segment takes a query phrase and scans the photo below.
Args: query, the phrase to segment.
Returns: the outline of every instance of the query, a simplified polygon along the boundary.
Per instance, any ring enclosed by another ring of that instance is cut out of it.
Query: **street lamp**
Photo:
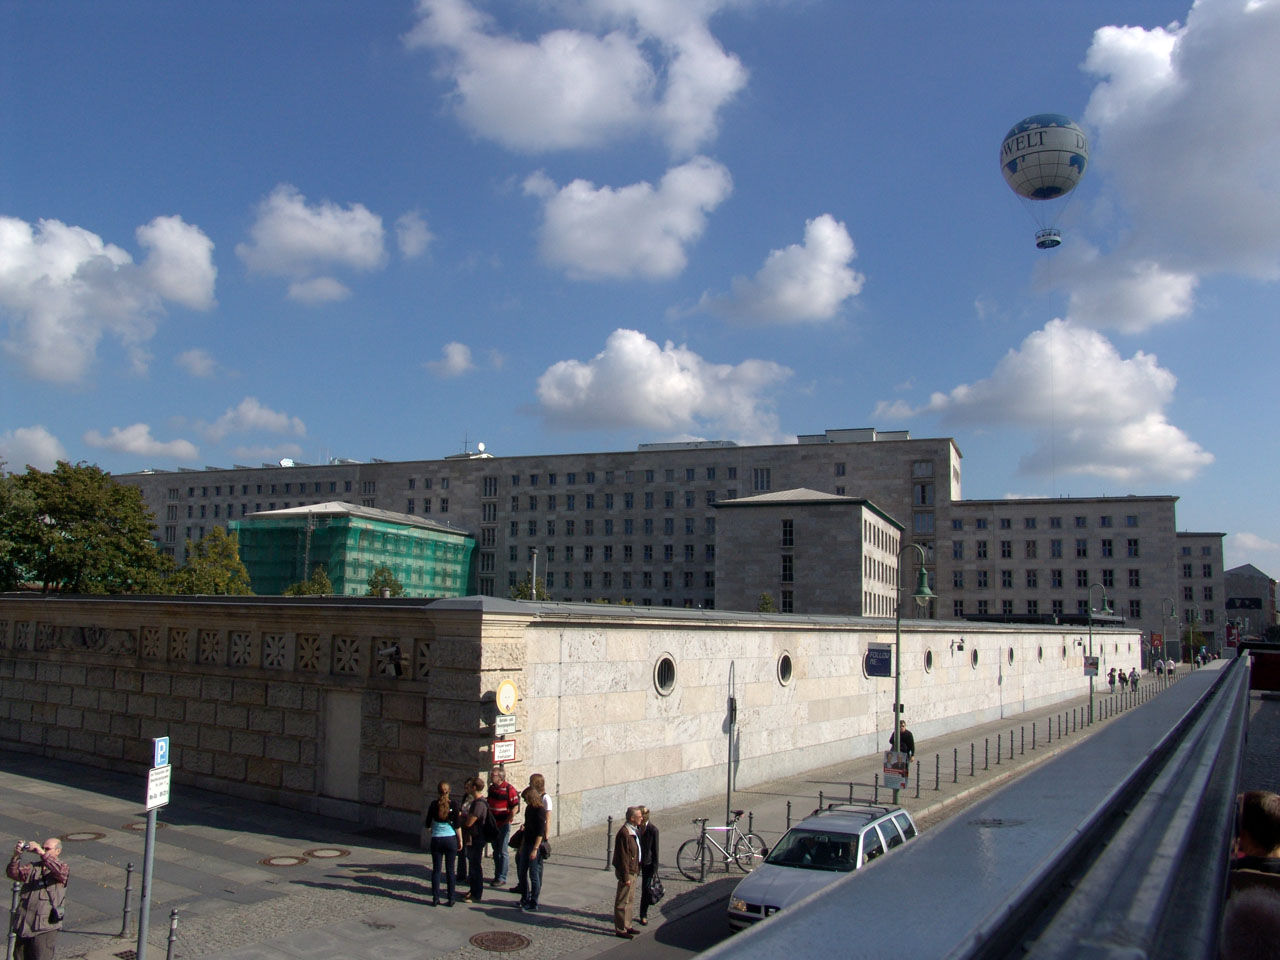
[[[900,723],[902,708],[900,700],[901,680],[901,646],[902,592],[902,554],[912,548],[919,554],[920,562],[916,589],[911,596],[922,610],[937,595],[929,588],[927,572],[925,567],[926,557],[923,549],[917,543],[908,543],[898,552],[897,600],[895,622],[895,648],[894,653],[895,669],[893,735],[896,739],[898,750],[902,749],[900,730]],[[899,790],[895,787],[892,794],[893,804],[898,802]]]
[[[1197,630],[1197,626],[1201,618],[1201,609],[1199,603],[1191,603],[1191,609],[1194,613],[1191,625],[1190,638],[1192,648],[1195,649]]]
[[[1089,586],[1088,597],[1089,654],[1089,658],[1093,657],[1092,639],[1093,635],[1093,617],[1094,611],[1092,599],[1092,590],[1096,587],[1102,591],[1102,597],[1103,613],[1109,612],[1109,606],[1104,586],[1099,583],[1094,583]],[[1095,675],[1090,675],[1089,682],[1090,687],[1089,702],[1089,723],[1093,723],[1094,715],[1094,695]]]
[[[1168,651],[1169,635],[1166,624],[1171,619],[1177,624],[1176,601],[1170,596],[1162,599],[1162,626],[1165,631],[1165,650]],[[1167,660],[1176,664],[1180,658],[1181,644],[1179,640],[1177,650],[1180,656],[1176,659],[1170,655]],[[1168,677],[1169,669],[1166,661],[1165,670],[1166,686],[1170,678]]]

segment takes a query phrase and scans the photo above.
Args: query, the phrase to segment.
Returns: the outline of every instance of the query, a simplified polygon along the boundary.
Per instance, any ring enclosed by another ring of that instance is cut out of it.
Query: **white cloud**
[[[84,441],[91,446],[144,457],[158,457],[193,462],[199,455],[198,447],[183,438],[164,442],[152,438],[150,426],[144,423],[136,423],[127,427],[113,427],[108,435],[104,436],[97,430],[87,431],[83,436]]]
[[[149,253],[140,265],[124,250],[89,231],[54,220],[40,220],[34,225],[15,218],[0,217],[0,313],[9,316],[10,337],[3,342],[6,350],[33,378],[69,383],[82,377],[96,358],[97,346],[104,336],[112,336],[124,346],[134,368],[145,367],[149,357],[141,345],[152,337],[167,300],[198,309],[212,307],[216,271],[211,261],[213,245],[201,231],[176,217],[158,217],[137,230],[137,240]]]
[[[845,225],[828,213],[806,221],[804,242],[772,251],[754,278],[737,277],[733,280],[730,295],[717,297],[704,295],[702,305],[722,315],[747,321],[766,323],[789,323],[823,321],[834,317],[844,302],[861,291],[865,278],[849,266],[857,252]]]
[[[442,51],[441,73],[454,85],[450,100],[461,121],[478,134],[519,152],[537,152],[609,145],[628,136],[656,135],[677,155],[688,156],[717,135],[719,110],[745,86],[748,73],[736,57],[725,52],[708,28],[708,18],[725,3],[677,3],[648,0],[591,0],[559,7],[598,32],[566,27],[550,30],[531,42],[495,32],[490,19],[464,0],[418,0],[419,21],[405,38],[408,47]]]
[[[359,203],[342,207],[326,199],[310,206],[299,191],[290,185],[280,184],[258,206],[256,219],[249,232],[251,241],[236,245],[236,253],[251,271],[290,278],[289,297],[304,303],[326,302],[348,296],[349,290],[335,279],[321,274],[335,267],[367,272],[381,268],[385,262],[384,230],[381,218]]]
[[[465,344],[458,342],[448,342],[442,348],[443,357],[439,360],[426,362],[426,367],[438,376],[447,378],[460,376],[476,368],[470,348]]]
[[[1235,551],[1264,552],[1275,552],[1280,551],[1280,544],[1249,532],[1237,532],[1229,535],[1231,549]]]
[[[678,156],[687,156],[716,137],[719,111],[745,85],[748,73],[736,57],[725,52],[710,32],[706,21],[723,3],[677,3],[648,0],[590,0],[561,8],[598,32],[566,27],[550,30],[531,42],[495,32],[490,19],[464,0],[418,0],[419,21],[404,39],[409,47],[441,50],[441,73],[454,85],[450,100],[461,121],[473,131],[514,151],[538,152],[610,145],[627,136],[656,135]]]
[[[706,215],[730,195],[733,183],[727,168],[702,156],[667,171],[656,189],[647,181],[618,188],[600,187],[580,178],[559,189],[544,174],[536,173],[525,179],[524,192],[544,200],[544,219],[540,235],[540,249],[546,261],[566,268],[571,275],[584,278],[622,278],[636,275],[652,279],[665,279],[680,274],[687,262],[685,247],[698,239],[706,228]]]
[[[1280,98],[1275,97],[1276,51],[1280,49],[1280,3],[1197,0],[1183,24],[1154,28],[1107,26],[1096,31],[1082,68],[1098,80],[1083,117],[1094,129],[1091,174],[1113,190],[1123,229],[1109,255],[1118,265],[1099,258],[1083,265],[1066,283],[1073,295],[1072,319],[1100,323],[1130,332],[1182,315],[1190,309],[1191,294],[1200,276],[1222,272],[1269,280],[1280,279],[1280,196],[1274,186],[1280,178]]]
[[[668,341],[662,346],[635,330],[617,329],[609,336],[604,350],[589,361],[563,360],[548,368],[538,380],[537,392],[544,418],[558,426],[596,428],[637,427],[666,432],[727,433],[737,439],[752,442],[776,442],[781,439],[771,390],[791,376],[791,369],[771,361],[747,360],[735,365],[711,363],[689,349]]]
[[[1030,430],[1035,437],[1035,448],[1020,459],[1020,471],[1029,474],[1063,473],[1093,476],[1129,484],[1146,481],[1185,482],[1214,460],[1213,456],[1167,420],[1164,410],[1172,400],[1177,377],[1158,365],[1155,356],[1139,351],[1125,360],[1103,335],[1056,319],[1029,336],[1000,360],[990,378],[955,387],[948,393],[934,393],[927,404],[914,410],[902,401],[881,402],[874,413],[876,417],[901,418],[927,413],[939,414],[945,424],[971,427],[1012,426]]]
[[[425,253],[434,238],[425,221],[417,211],[403,213],[396,221],[397,244],[401,254],[405,259],[413,259]]]
[[[291,433],[301,437],[307,432],[301,419],[265,407],[256,397],[247,397],[236,406],[228,409],[213,423],[206,426],[203,431],[211,441],[221,442],[228,434],[259,431],[274,433]]]
[[[209,352],[200,348],[194,348],[181,353],[177,358],[177,364],[193,376],[204,379],[210,378],[214,375],[217,365],[215,360]]]
[[[350,289],[336,279],[325,275],[304,280],[293,281],[288,285],[287,296],[292,300],[309,305],[346,300],[351,294]]]
[[[67,451],[60,441],[41,424],[13,429],[0,434],[0,461],[5,471],[17,473],[25,472],[25,467],[29,465],[45,471],[52,470],[58,461],[67,459]]]

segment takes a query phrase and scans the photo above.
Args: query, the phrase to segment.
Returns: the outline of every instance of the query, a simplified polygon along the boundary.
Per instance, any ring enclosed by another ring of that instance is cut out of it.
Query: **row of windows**
[[[309,492],[318,494],[339,492],[339,483],[343,493],[353,492],[353,480],[337,481],[293,482],[262,484],[241,484],[239,496],[248,496],[251,485],[256,495],[268,494],[272,495],[283,494],[287,495],[295,491],[301,496]],[[200,497],[209,499],[211,489],[213,497],[222,497],[224,485],[200,486]],[[360,485],[362,494],[376,494],[376,481],[363,481]],[[179,488],[168,488],[168,500],[179,500]],[[236,486],[228,483],[225,487],[228,498],[236,496]],[[187,498],[195,498],[197,487],[187,487]],[[441,483],[442,488],[448,488],[448,478],[442,478]],[[425,483],[425,489],[430,489],[431,483],[429,479]],[[414,481],[410,478],[409,488],[414,489]]]
[[[414,498],[411,498],[406,501],[406,506],[405,513],[412,515],[418,513],[419,501]],[[422,498],[420,502],[421,506],[421,512],[424,516],[432,513],[432,498]],[[438,513],[449,513],[449,498],[442,496],[439,500],[439,504]],[[372,501],[365,505],[372,506]]]
[[[565,494],[562,499],[555,494],[548,494],[540,500],[538,495],[529,495],[524,501],[529,511],[538,511],[541,504],[547,512],[559,511],[561,503],[565,512],[573,512],[578,509],[579,499],[577,494]],[[697,507],[697,496],[695,491],[685,491],[677,498],[677,491],[664,491],[661,509],[671,510],[676,509],[679,501],[687,510]],[[587,511],[596,510],[596,494],[585,494],[580,496],[582,508]],[[621,505],[624,510],[636,509],[636,495],[628,492],[621,495]],[[657,509],[655,492],[645,492],[642,499],[643,509],[649,510]],[[605,493],[602,497],[603,510],[614,511],[618,501],[613,493]],[[705,506],[711,506],[720,498],[716,490],[704,490],[703,495]],[[521,512],[522,497],[513,495],[510,499],[510,512]],[[737,489],[729,488],[724,499],[737,499]],[[485,503],[483,509],[492,509],[496,518],[497,504]]]
[[[863,524],[863,542],[882,550],[895,554],[899,552],[899,539],[887,529],[864,519]]]
[[[657,482],[657,470],[647,469],[642,471],[627,470],[621,471],[624,483],[635,483],[639,475],[645,483]],[[540,485],[545,478],[545,486],[557,486],[559,479],[559,474],[551,472],[546,474],[531,473],[527,475],[527,486],[534,487]],[[708,466],[703,469],[704,480],[715,481],[718,475],[718,467]],[[683,469],[683,477],[686,482],[693,482],[697,480],[697,468],[689,467]],[[566,486],[578,485],[580,475],[576,472],[566,472],[564,476]],[[676,482],[677,472],[676,468],[665,468],[663,472],[663,482]],[[603,482],[607,485],[616,483],[617,471],[603,471]],[[582,477],[586,485],[596,484],[596,471],[584,471]],[[522,474],[511,474],[510,479],[510,487],[519,487],[522,483]],[[737,467],[731,466],[725,469],[725,478],[730,479],[737,479]],[[484,477],[485,490],[489,490],[491,480],[495,496],[497,477]]]
[[[1046,612],[1054,616],[1065,615],[1065,601],[1060,599],[1051,599],[1048,609],[1042,609],[1040,599],[1031,598],[1024,601],[1024,607],[1022,611],[1015,610],[1015,601],[1011,599],[1001,600],[998,611],[992,606],[993,602],[986,599],[977,599],[972,607],[966,608],[966,602],[962,599],[953,600],[953,616],[958,618],[971,614],[982,616],[998,613],[1003,616],[1038,616]],[[1115,609],[1127,609],[1127,618],[1142,619],[1142,602],[1140,598],[1131,598],[1126,601],[1115,601]],[[1082,616],[1088,616],[1090,602],[1086,599],[1077,599],[1075,614]]]
[[[1181,568],[1183,579],[1189,579],[1194,576],[1192,563],[1183,563]],[[1210,579],[1213,575],[1213,565],[1206,563],[1201,566],[1201,577]]]
[[[1064,585],[1064,570],[1051,568],[1048,572],[1048,589],[1062,589]],[[1092,580],[1088,569],[1076,569],[1075,574],[1075,589],[1088,589]],[[985,589],[990,586],[989,570],[982,569],[973,571],[974,588]],[[1025,570],[1025,587],[1031,589],[1039,589],[1041,581],[1041,571],[1035,569]],[[1099,573],[1099,581],[1104,588],[1113,588],[1116,584],[1116,578],[1114,569],[1101,569]],[[1129,568],[1127,572],[1127,584],[1130,589],[1141,589],[1141,569]],[[1011,590],[1014,586],[1014,570],[1004,569],[999,571],[1001,588]],[[957,589],[965,589],[966,570],[956,569],[952,571],[952,588]]]
[[[186,519],[220,519],[224,517],[230,519],[236,515],[237,504],[232,503],[225,504],[197,505],[188,504],[186,510]],[[266,510],[287,509],[312,505],[318,505],[321,501],[284,501],[280,503],[272,501],[265,504],[261,502],[252,503],[252,510],[249,503],[239,503],[239,516],[243,517]],[[178,519],[176,504],[166,507],[166,521],[173,521]],[[449,513],[449,498],[439,498],[439,513]],[[361,498],[360,506],[375,507],[375,499],[371,497]],[[423,506],[422,513],[431,514],[431,501],[427,499],[422,501]],[[409,499],[406,512],[411,514],[415,513],[415,501]]]
[[[547,545],[541,548],[540,556],[544,558],[547,565],[556,563],[557,546]],[[640,553],[643,563],[654,563],[655,553],[653,544],[643,544]],[[676,561],[676,552],[673,544],[663,544],[662,549],[662,561],[668,563]],[[682,553],[683,563],[695,563],[695,544],[684,544]],[[634,562],[635,554],[632,544],[623,544],[621,551],[621,562],[626,563]],[[595,548],[586,544],[581,551],[582,563],[595,563]],[[609,563],[615,560],[615,549],[613,545],[604,545],[601,550],[602,562]],[[563,545],[563,562],[574,563],[577,558],[574,545]],[[704,544],[703,561],[707,563],[715,563],[715,544]],[[518,547],[512,544],[508,549],[509,562],[516,563],[519,558]],[[539,551],[539,547],[529,546],[526,550],[526,560],[532,562],[535,553]]]
[[[576,520],[565,518],[558,523],[556,519],[546,519],[544,527],[546,537],[556,537],[558,529],[565,538],[577,536],[578,526]],[[684,517],[681,525],[685,536],[696,536],[697,517]],[[663,518],[661,533],[666,536],[676,536],[676,518]],[[615,520],[606,517],[600,524],[601,536],[610,537],[615,534]],[[645,536],[657,535],[657,526],[652,518],[645,518],[639,528]],[[582,523],[582,536],[591,537],[596,536],[596,522],[592,519],[584,519]],[[623,520],[621,526],[624,537],[636,535],[637,525],[629,518]],[[703,517],[703,533],[707,536],[715,536],[715,517]],[[527,536],[536,538],[539,534],[538,521],[529,519],[526,523]],[[511,520],[509,524],[509,538],[516,539],[520,534],[519,521]]]
[[[1040,541],[1033,539],[1022,541],[1022,555],[1027,559],[1037,559],[1040,547]],[[1089,542],[1087,538],[1077,538],[1074,542],[1074,557],[1086,559],[1089,555]],[[1049,558],[1060,558],[1064,557],[1064,539],[1049,539]],[[1099,555],[1105,558],[1115,556],[1115,544],[1113,540],[1103,538],[1098,543]],[[966,540],[952,540],[952,560],[966,560]],[[977,540],[972,543],[975,559],[988,559],[989,542],[985,540]],[[1132,558],[1140,557],[1140,539],[1130,538],[1125,541],[1125,556]],[[999,540],[998,545],[1000,558],[1011,559],[1014,553],[1014,540]]]
[[[1192,548],[1189,546],[1182,546],[1180,549],[1180,555],[1184,557],[1188,557],[1192,555]],[[1201,556],[1212,556],[1212,548],[1209,546],[1201,546]]]
[[[1109,528],[1116,526],[1111,515],[1100,515],[1096,525],[1103,528]],[[1062,529],[1064,518],[1059,516],[1047,517],[1048,529]],[[1022,518],[1023,529],[1036,529],[1040,518],[1032,516]],[[1132,528],[1140,526],[1138,515],[1126,515],[1123,519],[1123,526]],[[1073,517],[1073,527],[1086,529],[1089,525],[1087,516],[1079,515]],[[980,530],[989,528],[989,518],[973,518],[973,528]],[[1013,518],[997,518],[998,528],[1006,530],[1013,528]],[[952,530],[965,530],[965,522],[963,518],[952,518]]]

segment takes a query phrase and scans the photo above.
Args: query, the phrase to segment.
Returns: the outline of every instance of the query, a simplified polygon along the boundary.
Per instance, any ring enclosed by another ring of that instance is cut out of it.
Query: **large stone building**
[[[728,546],[718,536],[726,502],[799,489],[866,503],[899,526],[901,542],[920,546],[937,599],[923,612],[927,618],[980,617],[1006,619],[1080,614],[1105,589],[1117,613],[1146,633],[1166,633],[1172,617],[1197,621],[1209,644],[1220,644],[1224,604],[1220,534],[1177,534],[1174,496],[982,500],[962,500],[960,451],[952,438],[913,439],[905,432],[884,433],[869,428],[800,436],[795,444],[744,446],[723,442],[647,444],[634,451],[506,457],[477,454],[429,460],[146,472],[117,477],[140,488],[158,522],[157,541],[181,561],[183,539],[198,539],[211,527],[258,512],[335,500],[448,521],[476,538],[476,593],[503,597],[536,566],[550,596],[561,601],[595,601],[708,609],[729,604],[754,609],[761,592],[783,607],[783,552],[771,533],[763,543]],[[808,592],[791,588],[792,612],[811,613],[833,596],[829,581]],[[850,614],[864,601],[883,609],[883,580],[864,580],[850,591]],[[826,571],[862,570],[862,540],[855,525],[839,542],[856,546]],[[734,582],[723,596],[717,579],[729,568],[754,571],[759,583]],[[915,576],[915,551],[907,551],[901,572],[905,583]],[[1186,575],[1184,549],[1191,550],[1192,575]]]
[[[1225,571],[1224,584],[1226,595],[1225,607],[1227,619],[1236,621],[1242,637],[1261,638],[1268,627],[1277,626],[1276,580],[1250,563]]]

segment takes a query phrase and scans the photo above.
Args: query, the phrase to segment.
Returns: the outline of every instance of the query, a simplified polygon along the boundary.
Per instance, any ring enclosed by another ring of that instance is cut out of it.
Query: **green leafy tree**
[[[383,588],[390,590],[389,596],[394,597],[404,596],[404,586],[393,574],[390,568],[384,565],[376,568],[367,580],[368,586],[367,596],[381,596]]]
[[[252,595],[249,574],[239,555],[237,534],[229,534],[223,527],[215,527],[198,542],[186,541],[186,562],[165,584],[166,592],[185,595]]]
[[[140,489],[116,483],[110,475],[96,466],[59,461],[54,470],[46,473],[33,467],[6,480],[18,491],[8,498],[14,503],[6,535],[9,541],[8,568],[19,570],[24,580],[40,584],[44,591],[96,594],[156,592],[173,568],[172,560],[158,551],[151,534],[155,519],[146,509]]]
[[[313,570],[310,579],[290,585],[284,592],[284,596],[333,595],[333,585],[322,566],[316,565]]]
[[[13,591],[30,580],[30,574],[22,564],[21,531],[30,527],[36,516],[34,499],[28,491],[18,486],[15,478],[5,473],[3,461],[0,461],[0,591]]]
[[[757,608],[757,612],[768,613],[777,612],[772,595],[768,593],[762,593],[758,599]]]
[[[546,589],[544,579],[538,578],[536,582],[536,593],[530,581],[530,576],[526,575],[524,579],[510,588],[510,598],[521,600],[550,600],[551,596]]]

